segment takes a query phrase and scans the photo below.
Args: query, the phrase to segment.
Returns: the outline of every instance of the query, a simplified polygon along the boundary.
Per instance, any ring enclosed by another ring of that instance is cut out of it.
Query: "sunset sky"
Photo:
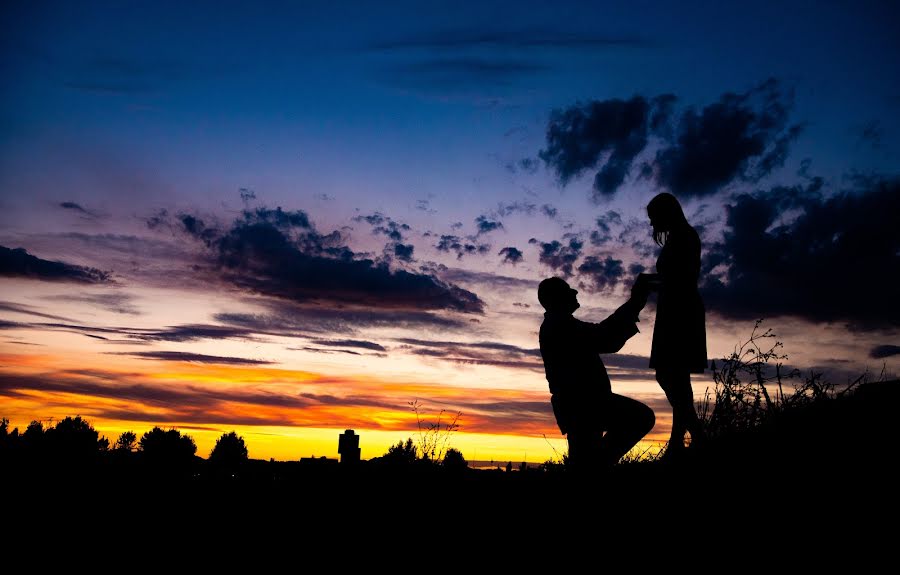
[[[205,458],[220,433],[237,430],[254,458],[337,457],[337,435],[349,427],[360,433],[363,459],[382,455],[389,445],[417,433],[414,400],[425,418],[462,412],[451,442],[467,459],[540,462],[566,449],[551,412],[536,336],[543,316],[535,291],[542,278],[561,275],[580,291],[580,319],[599,321],[624,301],[636,273],[653,270],[657,254],[644,206],[659,191],[674,192],[703,239],[702,293],[706,304],[709,358],[723,357],[762,319],[777,332],[793,367],[821,370],[837,384],[866,371],[896,373],[900,365],[900,179],[900,45],[896,2],[560,2],[9,2],[0,7],[0,413],[22,429],[31,421],[82,415],[113,441],[121,431],[173,426],[193,436]],[[640,332],[619,354],[605,357],[614,391],[643,400],[658,414],[646,448],[667,437],[671,411],[647,364],[655,310],[652,303],[641,314]],[[712,383],[708,373],[693,380],[698,400]]]

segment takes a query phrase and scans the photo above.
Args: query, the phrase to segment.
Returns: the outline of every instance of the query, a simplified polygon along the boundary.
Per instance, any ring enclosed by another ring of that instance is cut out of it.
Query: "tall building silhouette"
[[[349,429],[339,436],[339,446],[338,451],[340,455],[340,460],[342,464],[349,464],[358,463],[360,459],[359,437],[353,430]]]

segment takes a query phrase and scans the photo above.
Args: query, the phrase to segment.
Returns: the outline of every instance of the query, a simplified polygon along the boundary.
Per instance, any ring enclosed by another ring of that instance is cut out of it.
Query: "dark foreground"
[[[563,467],[506,472],[364,462],[356,466],[250,461],[235,470],[210,469],[200,460],[192,470],[152,470],[140,465],[67,466],[58,463],[6,466],[2,473],[5,524],[23,528],[69,523],[73,537],[102,531],[158,526],[203,537],[222,532],[254,537],[369,535],[454,540],[533,533],[554,541],[579,534],[612,531],[620,536],[654,533],[663,538],[701,528],[732,537],[758,537],[782,534],[839,537],[862,544],[893,534],[898,508],[896,458],[893,432],[900,395],[898,382],[866,384],[851,396],[809,407],[760,430],[715,442],[676,461],[621,464],[600,474],[578,475]]]

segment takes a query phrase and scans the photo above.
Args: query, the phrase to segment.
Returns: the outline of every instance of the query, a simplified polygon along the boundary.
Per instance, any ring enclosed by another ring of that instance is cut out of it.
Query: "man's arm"
[[[597,353],[614,353],[620,350],[628,340],[639,331],[636,324],[639,320],[638,315],[646,301],[646,297],[633,296],[606,319],[599,323],[578,322],[582,330],[579,338]]]

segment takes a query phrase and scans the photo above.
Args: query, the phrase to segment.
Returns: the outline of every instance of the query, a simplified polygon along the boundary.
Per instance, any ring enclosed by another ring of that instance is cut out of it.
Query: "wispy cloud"
[[[180,361],[207,364],[240,365],[266,365],[274,363],[269,361],[236,357],[224,356],[217,356],[186,352],[168,351],[143,351],[141,352],[109,352],[116,355],[122,355],[150,360],[175,361]]]
[[[109,273],[93,268],[76,265],[60,261],[53,261],[42,259],[30,254],[23,248],[11,249],[0,245],[0,276],[15,277],[55,282],[68,282],[89,284],[108,283],[112,281]]]

